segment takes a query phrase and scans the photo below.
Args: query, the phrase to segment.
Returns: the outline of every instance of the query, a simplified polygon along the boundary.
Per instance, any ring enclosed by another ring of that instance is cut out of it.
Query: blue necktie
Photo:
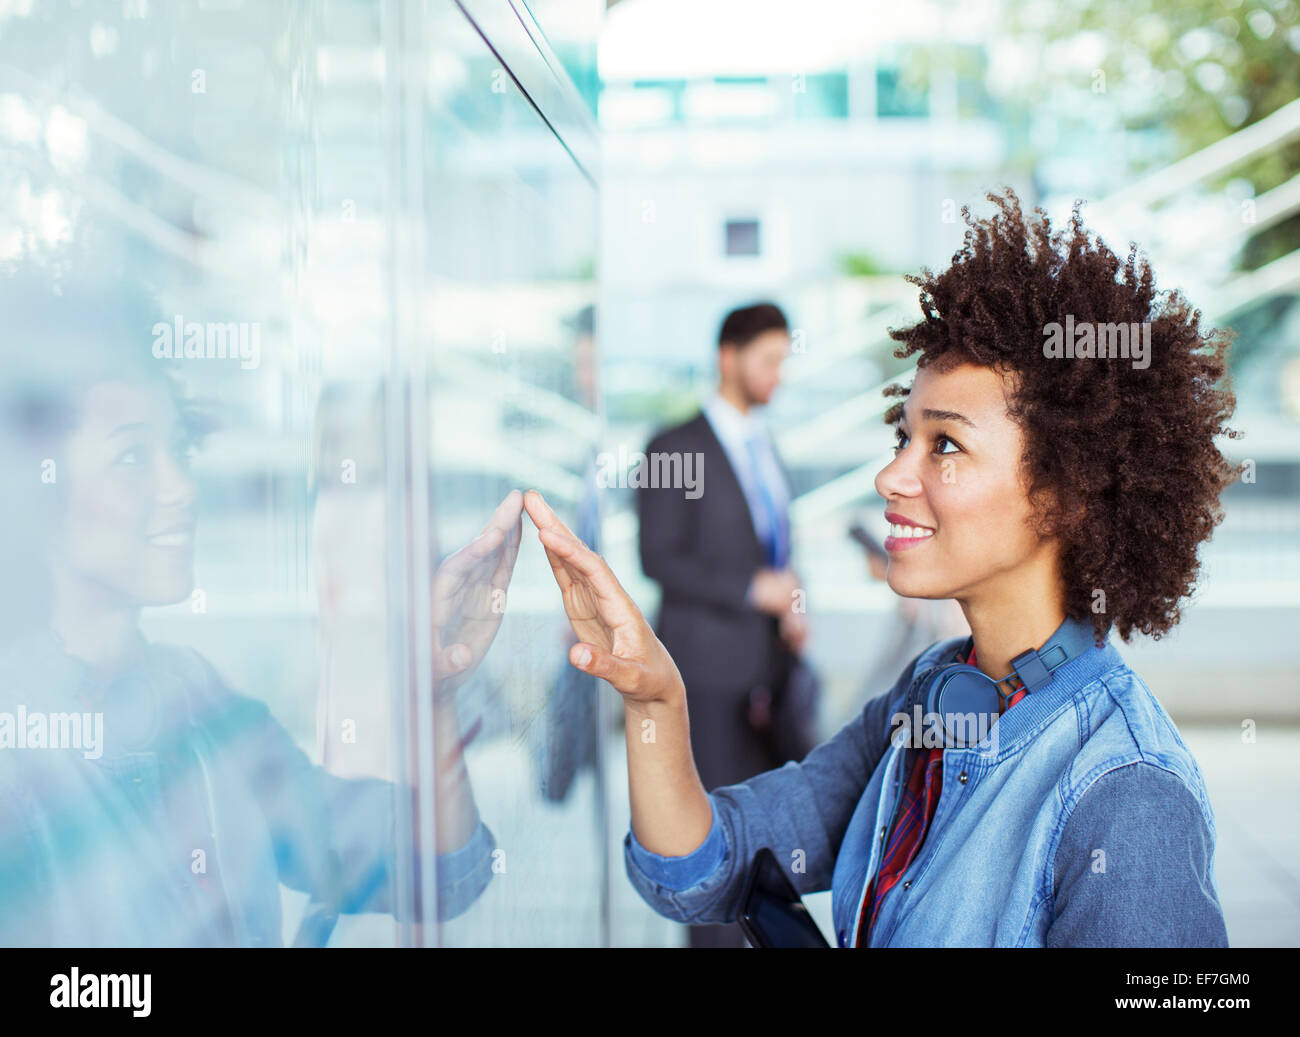
[[[787,562],[789,538],[787,526],[788,517],[784,509],[778,508],[764,477],[759,450],[760,436],[756,434],[746,441],[756,485],[768,519],[767,556],[769,564],[772,568],[783,568]]]

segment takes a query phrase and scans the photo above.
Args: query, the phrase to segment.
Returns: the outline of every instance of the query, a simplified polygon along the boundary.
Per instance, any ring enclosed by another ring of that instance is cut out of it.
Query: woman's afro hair
[[[1219,495],[1238,473],[1216,447],[1215,436],[1240,437],[1224,425],[1236,407],[1225,364],[1232,331],[1201,328],[1201,315],[1178,291],[1156,292],[1149,264],[1133,244],[1124,263],[1084,226],[1076,200],[1068,230],[1053,232],[1045,210],[1034,208],[1037,218],[1026,222],[1015,192],[1006,187],[1004,196],[986,195],[998,208],[989,220],[975,220],[964,205],[965,240],[948,269],[937,275],[928,269],[906,279],[919,286],[923,320],[910,328],[890,330],[900,360],[919,353],[917,368],[966,362],[1010,375],[1009,413],[1025,432],[1026,450],[1021,462],[1041,534],[1061,539],[1066,614],[1076,620],[1090,619],[1099,643],[1112,624],[1126,643],[1134,630],[1157,639],[1180,621],[1180,600],[1192,594],[1198,570],[1198,548],[1223,518]],[[1130,359],[1047,357],[1047,326],[1069,316],[1076,324],[1150,324],[1149,366],[1137,368]],[[889,407],[885,422],[898,423],[902,402]],[[906,397],[909,388],[894,384],[885,394]]]

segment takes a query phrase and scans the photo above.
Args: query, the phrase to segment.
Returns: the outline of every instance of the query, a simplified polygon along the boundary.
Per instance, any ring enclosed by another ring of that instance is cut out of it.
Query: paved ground
[[[1231,946],[1300,946],[1300,781],[1296,761],[1300,759],[1300,728],[1260,723],[1254,743],[1243,742],[1240,726],[1228,724],[1180,725],[1180,731],[1199,762],[1209,788],[1217,826],[1216,872]]]

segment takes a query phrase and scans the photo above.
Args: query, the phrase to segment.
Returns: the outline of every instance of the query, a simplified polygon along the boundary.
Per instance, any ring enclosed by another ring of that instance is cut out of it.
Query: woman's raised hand
[[[478,537],[439,563],[432,584],[431,600],[435,690],[440,698],[453,691],[473,673],[486,654],[502,622],[507,591],[519,549],[522,532],[522,495],[514,489],[502,500]]]
[[[645,703],[668,701],[685,694],[681,677],[670,655],[603,559],[584,544],[558,518],[537,491],[529,490],[524,496],[524,507],[535,524],[562,595],[565,609],[578,641],[569,651],[570,662],[583,671],[607,681],[630,702]]]

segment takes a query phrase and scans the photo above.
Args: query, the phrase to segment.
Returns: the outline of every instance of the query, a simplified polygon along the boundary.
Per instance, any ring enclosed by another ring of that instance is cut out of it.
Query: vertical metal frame
[[[420,334],[422,293],[424,289],[423,122],[423,82],[427,56],[422,47],[423,5],[402,0],[381,0],[381,34],[385,64],[383,95],[386,192],[385,230],[388,362],[385,442],[388,525],[389,642],[395,745],[399,779],[414,786],[414,813],[398,809],[398,915],[414,920],[417,888],[420,892],[418,921],[399,921],[399,945],[436,946],[440,939],[437,919],[436,800],[431,642],[428,376]],[[412,873],[407,847],[418,853],[419,874]]]
[[[600,180],[600,153],[597,125],[524,0],[447,0],[455,4],[537,114],[541,124],[548,129],[598,195]],[[594,764],[597,807],[595,830],[600,853],[599,928],[601,946],[612,945],[612,899],[616,870],[612,856],[622,852],[611,844],[611,818],[605,737],[616,709],[610,690],[598,685],[596,700],[597,746]],[[603,393],[597,393],[596,415],[602,435],[605,425]],[[599,236],[599,198],[595,199],[596,231]],[[599,356],[599,314],[597,310],[597,352]]]
[[[398,922],[398,944],[406,947],[438,946],[436,832],[437,802],[431,644],[431,581],[434,550],[431,516],[429,387],[431,375],[421,304],[425,296],[425,85],[430,53],[425,38],[425,4],[416,0],[381,0],[381,35],[384,58],[383,111],[385,155],[385,293],[387,306],[386,451],[388,631],[394,750],[399,780],[410,782],[416,791],[414,812],[398,811],[398,848],[418,851],[419,872],[414,874],[407,859],[398,859],[397,905],[399,918],[415,918],[416,888],[421,891],[419,921]],[[509,74],[586,179],[596,188],[597,138],[594,123],[525,6],[501,0],[443,0],[455,4]],[[602,693],[596,705],[599,732],[596,762],[597,836],[601,857],[600,942],[609,946],[612,870],[604,736],[614,704]],[[598,416],[603,429],[603,402],[598,400]]]

